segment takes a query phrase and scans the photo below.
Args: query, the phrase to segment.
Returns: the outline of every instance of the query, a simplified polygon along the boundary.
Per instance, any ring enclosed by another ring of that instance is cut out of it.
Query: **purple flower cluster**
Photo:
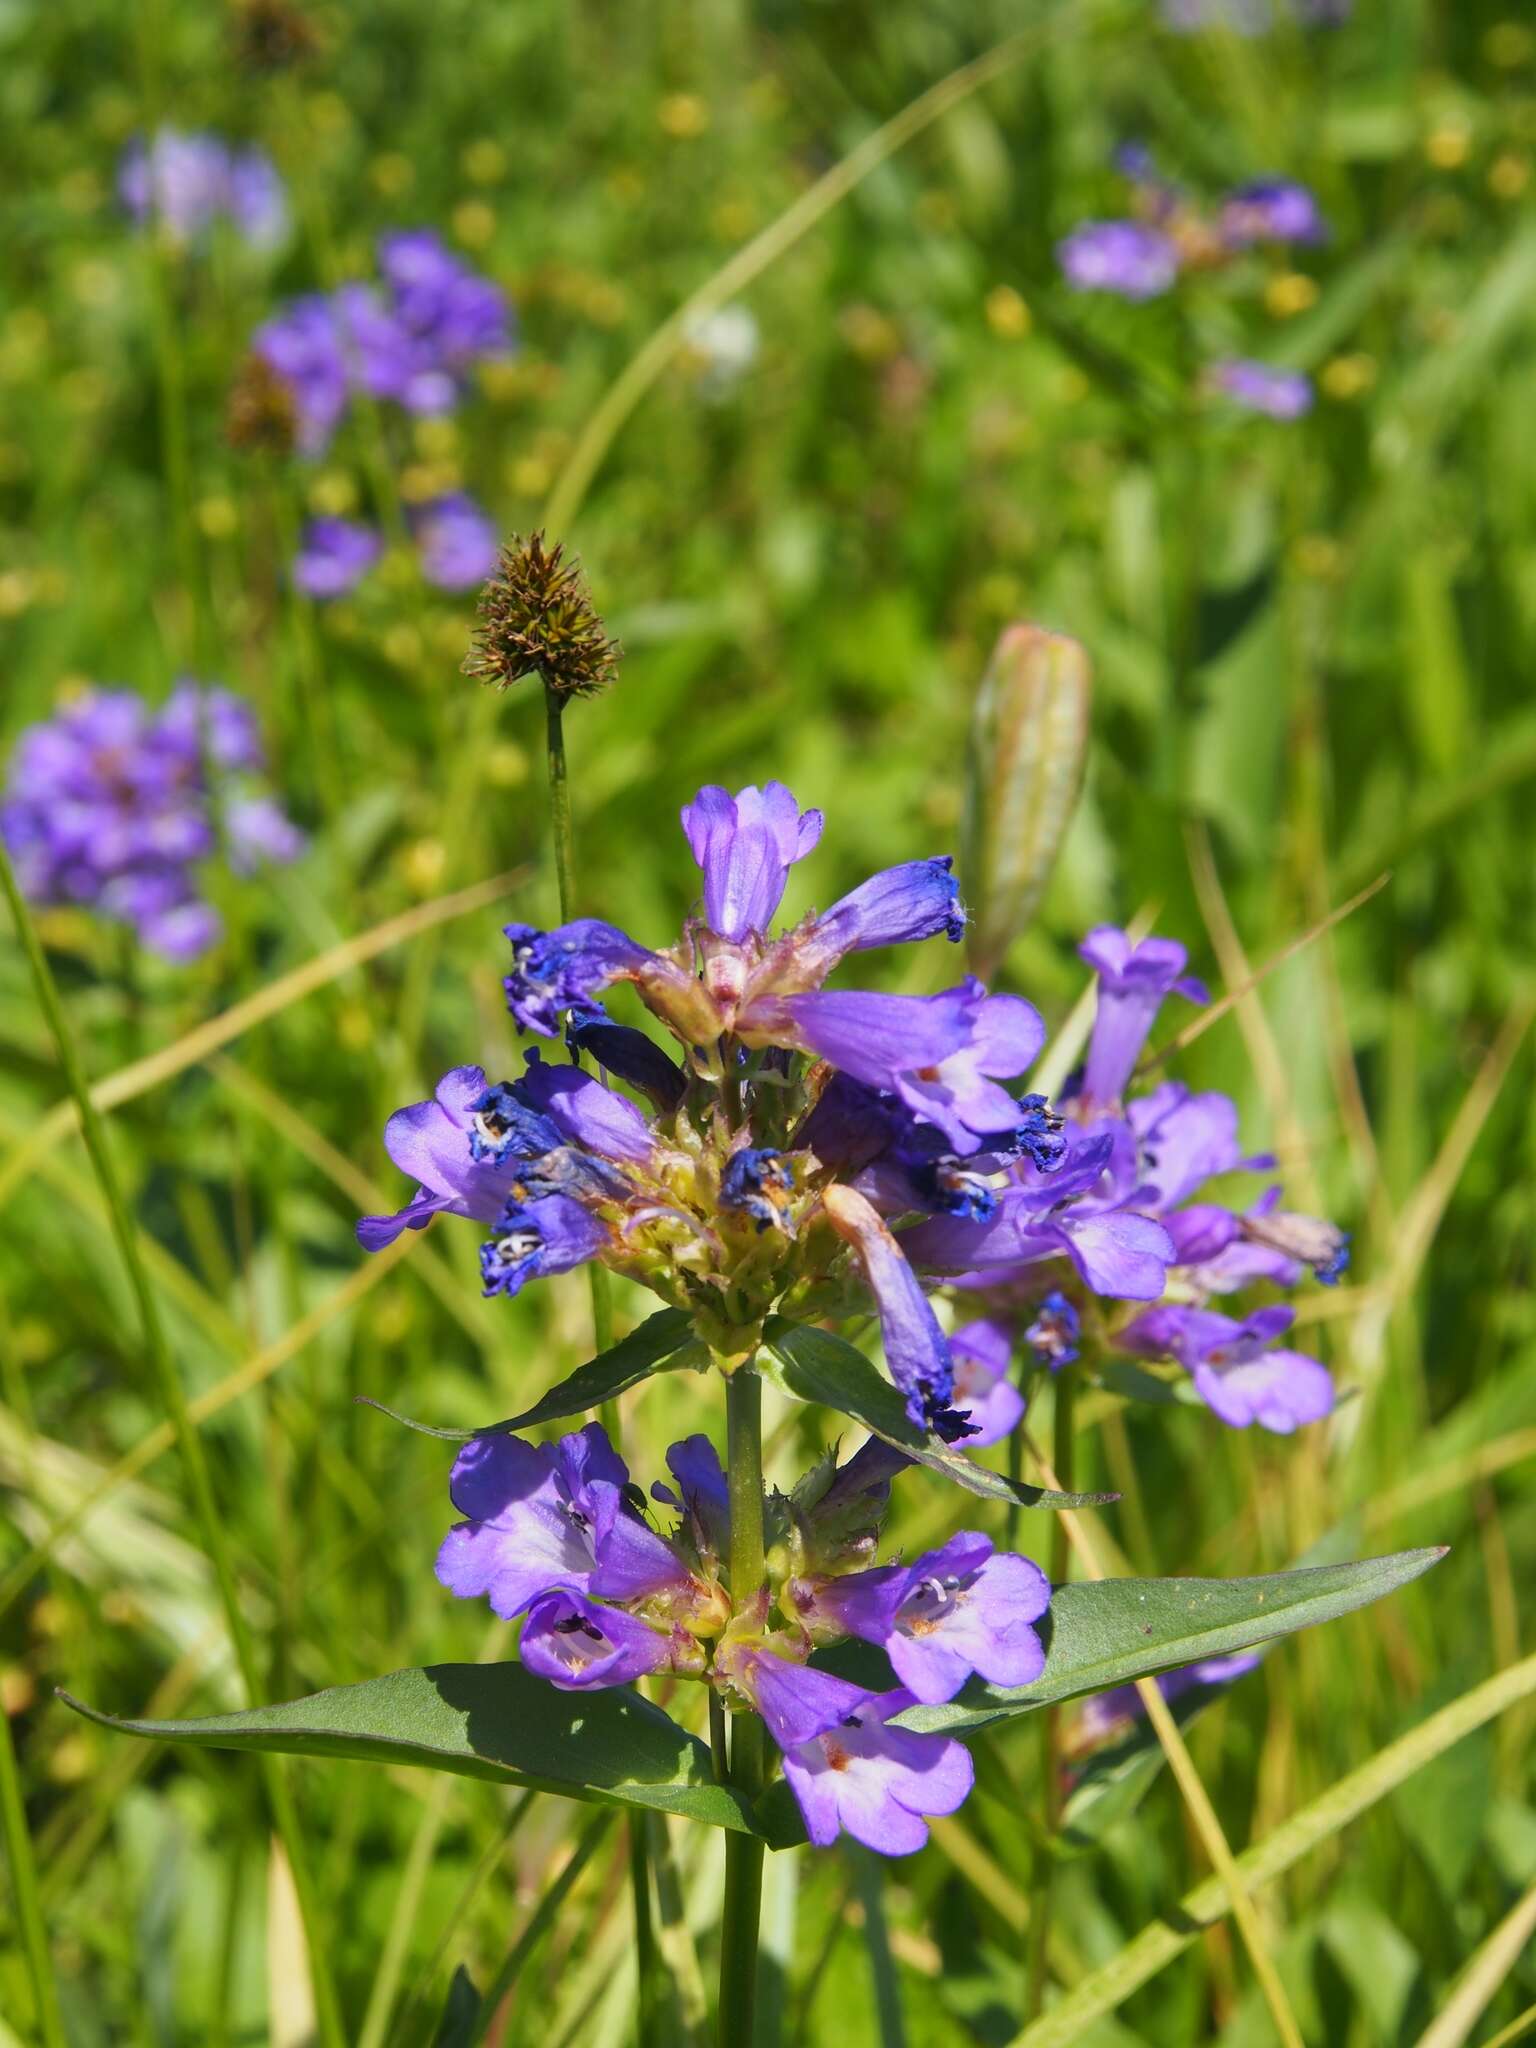
[[[1058,1105],[1064,1116],[1065,1159],[1048,1181],[1032,1163],[1019,1163],[991,1219],[960,1235],[953,1218],[930,1220],[908,1234],[909,1246],[926,1270],[948,1272],[959,1289],[985,1297],[989,1313],[957,1333],[954,1343],[982,1362],[1005,1361],[1021,1340],[1041,1363],[1057,1370],[1078,1355],[1083,1281],[1094,1294],[1121,1292],[1133,1261],[1145,1260],[1149,1300],[1155,1262],[1160,1300],[1112,1333],[1111,1346],[1145,1358],[1175,1360],[1189,1372],[1200,1399],[1229,1427],[1259,1425],[1282,1434],[1327,1415],[1333,1406],[1333,1382],[1322,1363],[1281,1343],[1295,1318],[1290,1307],[1271,1303],[1238,1320],[1205,1306],[1210,1299],[1261,1283],[1289,1290],[1309,1274],[1325,1284],[1335,1282],[1349,1261],[1345,1234],[1323,1220],[1280,1211],[1278,1186],[1241,1211],[1211,1197],[1209,1184],[1231,1174],[1269,1168],[1273,1159],[1241,1153],[1236,1104],[1219,1092],[1197,1093],[1172,1080],[1132,1093],[1134,1071],[1161,1004],[1171,994],[1204,1003],[1205,988],[1186,973],[1186,950],[1175,941],[1151,937],[1136,944],[1114,927],[1099,927],[1079,949],[1098,975],[1098,1006],[1084,1067]],[[1077,1194],[1073,1208],[1053,1224],[1074,1242],[1078,1300],[1040,1264],[1038,1203],[1057,1192]],[[1117,1287],[1105,1288],[1098,1267],[1108,1244]],[[1163,1242],[1154,1254],[1141,1238],[1154,1228]]]
[[[445,414],[457,404],[469,373],[480,361],[507,356],[516,344],[512,309],[502,289],[464,265],[429,229],[386,234],[378,244],[379,283],[350,282],[327,294],[310,294],[291,301],[254,335],[254,348],[289,386],[297,414],[299,446],[310,455],[324,451],[358,391],[418,415]]]
[[[465,492],[446,493],[413,508],[410,521],[422,575],[432,586],[455,593],[473,589],[485,582],[495,567],[498,550],[497,530],[484,510]],[[294,584],[311,598],[322,602],[345,596],[359,585],[382,554],[383,539],[377,530],[362,522],[327,516],[308,523],[291,567]]]
[[[1327,224],[1311,191],[1297,182],[1273,178],[1250,181],[1225,196],[1211,220],[1183,192],[1157,175],[1147,151],[1133,146],[1118,152],[1117,163],[1131,185],[1134,217],[1087,221],[1058,243],[1057,255],[1064,275],[1074,290],[1104,293],[1140,302],[1164,295],[1186,271],[1217,267],[1240,251],[1259,244],[1317,244],[1327,239]]]
[[[1047,1612],[1051,1589],[1037,1566],[968,1531],[909,1564],[854,1568],[873,1546],[898,1454],[872,1443],[839,1469],[816,1468],[790,1496],[770,1498],[769,1586],[732,1592],[722,1580],[731,1519],[725,1477],[710,1440],[696,1435],[670,1447],[671,1485],[653,1485],[651,1497],[676,1513],[675,1526],[661,1532],[600,1425],[591,1424],[554,1444],[537,1446],[496,1432],[471,1439],[455,1460],[450,1494],[464,1520],[448,1533],[436,1561],[440,1582],[462,1598],[486,1598],[497,1616],[522,1619],[520,1654],[524,1667],[565,1691],[615,1686],[660,1673],[706,1680],[730,1705],[754,1707],[774,1737],[811,1841],[826,1846],[842,1831],[884,1854],[902,1854],[924,1846],[927,1816],[954,1812],[972,1788],[972,1760],[960,1742],[894,1725],[906,1708],[950,1700],[973,1676],[1003,1686],[1028,1685],[1044,1670],[1044,1650],[1035,1626]],[[815,1650],[853,1637],[886,1652],[896,1684],[872,1691],[811,1664]]]
[[[1138,1688],[1134,1683],[1113,1688],[1088,1700],[1078,1714],[1071,1744],[1078,1753],[1097,1748],[1123,1735],[1147,1713]],[[1195,1691],[1218,1692],[1258,1667],[1261,1660],[1257,1653],[1245,1652],[1204,1660],[1160,1674],[1154,1681],[1165,1699],[1172,1701]]]
[[[1240,359],[1217,363],[1210,372],[1213,387],[1242,409],[1281,421],[1293,421],[1309,412],[1313,403],[1313,389],[1310,379],[1304,373],[1275,368],[1256,361]]]
[[[578,1066],[530,1057],[520,1079],[490,1087],[479,1067],[455,1068],[431,1100],[399,1111],[386,1127],[386,1147],[418,1191],[397,1215],[364,1219],[361,1240],[375,1249],[442,1210],[473,1217],[493,1231],[481,1251],[486,1292],[514,1294],[531,1279],[596,1258],[690,1312],[703,1337],[728,1357],[755,1343],[766,1314],[811,1300],[855,1308],[866,1289],[879,1311],[886,1361],[914,1423],[954,1438],[1004,1425],[1010,1394],[975,1394],[988,1419],[970,1424],[954,1405],[957,1362],[920,1276],[1027,1267],[1051,1289],[1063,1273],[1110,1300],[1158,1302],[1176,1247],[1129,1179],[1122,1197],[1108,1187],[1109,1138],[1068,1154],[1059,1119],[1040,1097],[1010,1088],[1036,1058],[1045,1032],[1036,1010],[1016,995],[990,995],[973,978],[928,998],[822,987],[848,954],[964,930],[949,858],[914,860],[882,872],[786,933],[771,930],[792,866],[815,849],[823,823],[781,784],[701,791],[681,816],[702,880],[702,907],[674,948],[652,952],[609,923],[586,918],[548,932],[513,924],[507,1003],[521,1029],[568,1041],[650,1102],[652,1115]],[[625,982],[680,1044],[675,1059],[641,1031],[609,1021],[598,998]]]
[[[92,690],[65,706],[54,718],[23,731],[13,756],[0,824],[26,894],[38,903],[88,905],[132,927],[143,945],[171,960],[186,961],[204,952],[219,936],[221,920],[200,894],[196,869],[224,849],[235,872],[248,873],[260,862],[289,863],[303,850],[303,836],[258,782],[265,761],[251,707],[228,691],[183,681],[157,713],[130,691]]]
[[[219,220],[228,221],[243,240],[256,249],[271,249],[283,242],[289,222],[284,185],[270,158],[259,147],[233,148],[217,135],[161,127],[149,140],[135,139],[124,152],[118,168],[118,196],[132,219],[142,227],[154,221],[173,241],[187,246],[205,238]]]

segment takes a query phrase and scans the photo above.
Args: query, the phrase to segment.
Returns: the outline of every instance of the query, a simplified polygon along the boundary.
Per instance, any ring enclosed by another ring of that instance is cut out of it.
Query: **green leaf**
[[[857,1421],[925,1467],[939,1473],[974,1494],[1033,1507],[1076,1507],[1105,1504],[1119,1497],[1113,1494],[1070,1494],[1014,1483],[932,1436],[920,1432],[908,1419],[901,1393],[864,1354],[843,1339],[825,1331],[777,1316],[769,1317],[764,1334],[774,1380],[789,1395],[809,1404],[831,1407]]]
[[[707,1351],[691,1339],[691,1321],[685,1311],[667,1308],[652,1315],[619,1343],[584,1364],[540,1398],[530,1409],[500,1422],[472,1430],[445,1429],[419,1422],[368,1396],[358,1397],[366,1404],[419,1432],[450,1441],[467,1441],[474,1437],[516,1430],[590,1411],[659,1372],[687,1368],[701,1371],[708,1362]]]
[[[915,1707],[898,1717],[901,1725],[924,1731],[965,1734],[1001,1719],[1178,1666],[1240,1650],[1361,1607],[1423,1574],[1446,1553],[1437,1547],[1348,1564],[1229,1580],[1190,1578],[1108,1580],[1057,1588],[1049,1612],[1046,1666],[1041,1678],[1025,1687],[1001,1688],[974,1682],[948,1705]]]
[[[175,1721],[119,1720],[61,1693],[68,1705],[106,1728],[147,1738],[202,1746],[402,1763],[530,1787],[577,1799],[655,1809],[739,1832],[755,1831],[738,1797],[712,1780],[709,1750],[653,1704],[625,1688],[581,1696],[560,1691],[514,1664],[437,1664],[330,1689],[297,1701],[213,1717]]]

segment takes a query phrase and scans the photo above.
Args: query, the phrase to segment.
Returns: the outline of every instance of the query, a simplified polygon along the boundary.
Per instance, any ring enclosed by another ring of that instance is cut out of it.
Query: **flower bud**
[[[1028,623],[1017,623],[1002,633],[978,690],[970,728],[961,870],[970,916],[967,941],[972,971],[989,980],[1012,942],[1026,926],[1050,876],[1080,791],[1089,725],[1090,666],[1079,642]]]

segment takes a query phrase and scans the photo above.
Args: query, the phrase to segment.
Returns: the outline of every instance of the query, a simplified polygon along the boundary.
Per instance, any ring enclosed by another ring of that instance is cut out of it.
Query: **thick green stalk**
[[[51,1954],[41,1908],[35,1863],[8,1714],[0,1705],[0,1822],[3,1826],[16,1917],[33,1992],[37,2038],[42,2048],[67,2048]]]
[[[739,1614],[762,1586],[765,1576],[760,1377],[750,1365],[741,1365],[727,1377],[727,1466],[731,1524],[729,1568],[733,1604]],[[717,2026],[718,2048],[748,2048],[754,2037],[763,1852],[761,1840],[733,1833],[727,1836],[725,1892],[721,1928],[720,1984]],[[744,1711],[732,1717],[728,1781],[750,1802],[761,1791],[764,1774],[764,1726],[758,1715]]]
[[[1028,1928],[1025,2003],[1025,2018],[1033,2019],[1042,2009],[1046,1982],[1047,1954],[1055,1877],[1055,1839],[1061,1816],[1060,1751],[1060,1709],[1051,1706],[1040,1715],[1041,1797],[1041,1837],[1036,1846]],[[1074,1406],[1077,1376],[1070,1364],[1056,1376],[1052,1484],[1069,1491],[1074,1485]],[[1066,1525],[1059,1513],[1053,1522],[1049,1574],[1053,1587],[1062,1583],[1067,1574],[1068,1542]]]
[[[245,1617],[201,1439],[191,1420],[186,1395],[173,1361],[133,1219],[107,1144],[104,1122],[95,1105],[51,971],[6,852],[0,842],[0,884],[29,965],[40,1006],[54,1042],[136,1304],[151,1371],[182,1460],[195,1523],[213,1571],[231,1643],[248,1696],[254,1704],[260,1691],[255,1645]],[[343,2036],[328,1964],[329,1942],[319,1922],[318,1906],[285,1776],[276,1757],[264,1756],[261,1764],[274,1824],[287,1853],[309,1945],[311,1973],[321,2038],[331,2048],[343,2048]]]

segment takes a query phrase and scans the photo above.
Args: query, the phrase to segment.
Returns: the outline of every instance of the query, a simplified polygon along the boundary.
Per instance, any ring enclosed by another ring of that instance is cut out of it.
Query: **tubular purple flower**
[[[529,1281],[568,1271],[599,1256],[610,1242],[608,1231],[572,1193],[551,1193],[525,1203],[513,1197],[507,1201],[498,1218],[495,1235],[480,1246],[480,1260],[484,1295],[515,1296]],[[583,1184],[574,1174],[572,1185]]]
[[[1131,1683],[1096,1695],[1085,1702],[1078,1718],[1073,1747],[1084,1748],[1102,1743],[1145,1716],[1146,1709],[1137,1686]],[[1155,1682],[1165,1698],[1172,1701],[1197,1688],[1222,1689],[1258,1667],[1261,1660],[1257,1653],[1245,1652],[1200,1661],[1159,1675]]]
[[[524,1668],[562,1690],[578,1691],[628,1684],[642,1676],[672,1667],[674,1660],[674,1640],[626,1611],[598,1604],[577,1593],[562,1590],[547,1593],[531,1602],[519,1641],[519,1655]]]
[[[1321,243],[1328,239],[1328,229],[1314,195],[1306,186],[1291,180],[1263,179],[1248,182],[1233,191],[1222,206],[1219,227],[1223,239],[1236,248],[1260,242]]]
[[[641,1111],[574,1065],[543,1062],[535,1052],[529,1054],[525,1073],[515,1087],[520,1098],[550,1119],[565,1140],[603,1158],[638,1167],[648,1166],[656,1154],[656,1138]]]
[[[916,1702],[906,1689],[873,1694],[826,1673],[789,1663],[768,1651],[737,1653],[730,1674],[754,1702],[783,1753],[785,1774],[814,1844],[828,1847],[842,1831],[883,1855],[908,1854],[924,1846],[929,1836],[923,1816],[951,1814],[965,1801],[975,1779],[970,1751],[952,1738],[919,1734],[886,1725],[890,1718]]]
[[[942,933],[955,943],[963,938],[966,924],[950,855],[906,862],[877,873],[783,942],[784,967],[772,975],[774,985],[816,988],[847,953],[894,944],[921,941]]]
[[[1080,1316],[1073,1303],[1059,1291],[1053,1289],[1041,1299],[1036,1314],[1024,1332],[1025,1339],[1042,1363],[1055,1373],[1079,1357]]]
[[[1240,1322],[1214,1311],[1163,1304],[1138,1317],[1120,1333],[1117,1342],[1131,1353],[1151,1357],[1174,1357],[1190,1371],[1197,1392],[1218,1418],[1237,1429],[1256,1423],[1281,1435],[1326,1416],[1335,1404],[1332,1378],[1320,1361],[1274,1344],[1294,1323],[1294,1311],[1281,1305],[1262,1308]]]
[[[321,601],[332,600],[346,595],[358,585],[382,553],[382,539],[375,530],[360,522],[338,517],[325,517],[312,520],[305,528],[291,570],[293,584],[311,598]]]
[[[499,533],[484,510],[468,493],[454,492],[432,499],[413,511],[412,524],[424,580],[436,588],[455,593],[479,588],[495,570],[499,549]]]
[[[447,1533],[435,1566],[440,1583],[461,1598],[486,1598],[496,1615],[509,1620],[547,1592],[563,1591],[618,1600],[638,1600],[687,1583],[688,1570],[667,1542],[634,1513],[628,1503],[629,1473],[599,1424],[592,1423],[550,1445],[532,1445],[510,1434],[492,1433],[471,1439],[457,1454],[450,1484],[452,1503],[466,1519]]]
[[[721,1558],[728,1554],[730,1521],[728,1484],[719,1456],[709,1439],[700,1432],[671,1445],[665,1459],[676,1483],[676,1492],[657,1481],[651,1488],[652,1498],[682,1510],[696,1548]]]
[[[1136,1192],[1139,1203],[1162,1213],[1178,1205],[1209,1179],[1237,1169],[1254,1170],[1274,1163],[1266,1156],[1242,1157],[1238,1139],[1238,1110],[1229,1097],[1214,1091],[1194,1094],[1180,1082],[1165,1082],[1127,1106],[1126,1119],[1136,1136],[1141,1183]]]
[[[420,1184],[410,1202],[391,1216],[364,1216],[357,1225],[358,1240],[368,1251],[380,1251],[408,1228],[421,1230],[438,1213],[450,1213],[493,1224],[502,1213],[516,1169],[516,1158],[485,1151],[487,1134],[481,1133],[482,1154],[477,1158],[472,1149],[477,1114],[488,1091],[484,1071],[476,1065],[451,1069],[440,1081],[432,1099],[396,1110],[385,1125],[384,1146],[394,1164]]]
[[[1167,292],[1177,280],[1179,269],[1178,248],[1171,238],[1157,229],[1131,219],[1086,222],[1057,245],[1057,256],[1068,283],[1077,290],[1105,292],[1134,301],[1150,300]]]
[[[1244,410],[1284,422],[1290,422],[1307,415],[1314,401],[1312,383],[1304,373],[1276,368],[1254,360],[1233,359],[1215,364],[1210,374],[1213,387]]]
[[[894,1236],[867,1200],[852,1189],[834,1184],[823,1191],[823,1205],[833,1227],[853,1248],[876,1301],[887,1363],[893,1380],[904,1395],[907,1415],[917,1428],[936,1431],[950,1440],[968,1432],[952,1411],[953,1367],[946,1339],[930,1304]]]
[[[1012,1330],[1000,1320],[986,1318],[969,1321],[949,1334],[949,1346],[954,1369],[953,1404],[971,1426],[971,1434],[966,1440],[967,1448],[982,1448],[1007,1438],[1020,1423],[1026,1410],[1025,1399],[1009,1376],[1013,1350]]]
[[[1083,1097],[1091,1104],[1111,1105],[1118,1102],[1165,997],[1172,992],[1201,1005],[1210,999],[1203,983],[1184,974],[1188,951],[1175,940],[1149,938],[1134,944],[1119,927],[1099,926],[1090,931],[1078,951],[1098,973],[1098,1004],[1083,1082]]]
[[[521,1029],[557,1037],[564,1012],[589,1006],[599,991],[616,979],[631,978],[655,957],[613,925],[587,917],[546,932],[525,924],[510,924],[503,928],[512,946],[513,967],[503,983],[509,1010]]]
[[[914,1115],[942,1131],[956,1153],[963,1155],[982,1149],[986,1140],[1015,1134],[1022,1118],[1018,1101],[997,1084],[1000,1078],[1018,1077],[1034,1062],[1044,1038],[1044,1024],[1032,1006],[1014,995],[987,995],[979,982],[971,979],[957,988],[932,997],[817,991],[786,997],[779,1002],[792,1041],[870,1087],[895,1093]]]
[[[1044,1669],[1045,1651],[1033,1624],[1046,1612],[1052,1594],[1044,1574],[1031,1561],[1011,1553],[996,1554],[988,1536],[966,1531],[908,1565],[892,1565],[813,1582],[808,1610],[812,1618],[885,1648],[898,1679],[922,1704],[940,1704],[952,1698],[973,1674],[996,1685],[1021,1686],[1034,1682]]]
[[[668,1116],[678,1108],[686,1089],[686,1078],[679,1067],[645,1034],[631,1027],[614,1024],[599,1011],[579,1019],[573,1017],[567,1026],[566,1039],[573,1052],[589,1054],[596,1064],[642,1092],[659,1112]]]
[[[823,830],[823,813],[814,809],[801,813],[795,798],[784,784],[774,781],[761,788],[747,786],[734,797],[718,785],[705,786],[682,811],[681,819],[694,859],[703,872],[704,921],[719,937],[734,941],[766,933],[782,900],[790,867],[814,850]]]
[[[934,1217],[901,1234],[900,1245],[915,1265],[928,1272],[998,1279],[1004,1269],[1027,1266],[1064,1254],[1095,1293],[1114,1299],[1156,1301],[1162,1294],[1175,1247],[1157,1220],[1134,1211],[1075,1209],[1069,1202],[1053,1207],[1037,1191],[1023,1186],[1005,1191],[991,1220],[973,1224],[945,1216]]]

